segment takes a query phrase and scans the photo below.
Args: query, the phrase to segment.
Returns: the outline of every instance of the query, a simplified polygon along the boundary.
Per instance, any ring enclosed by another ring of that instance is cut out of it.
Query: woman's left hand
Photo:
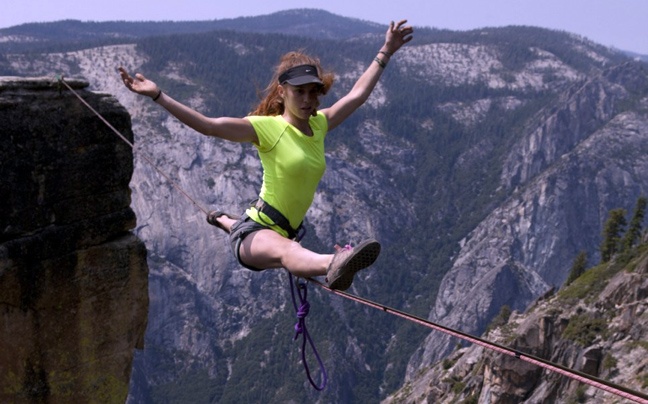
[[[407,22],[407,20],[402,20],[396,23],[392,21],[387,31],[385,39],[385,46],[382,48],[386,51],[392,54],[398,50],[406,43],[413,39],[412,35],[414,31],[413,27],[405,25]]]

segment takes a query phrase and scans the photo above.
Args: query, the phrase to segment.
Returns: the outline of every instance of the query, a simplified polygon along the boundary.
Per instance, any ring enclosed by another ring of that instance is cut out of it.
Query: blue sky
[[[121,20],[133,21],[190,20],[207,20],[259,15],[295,8],[319,8],[341,15],[387,24],[391,20],[407,18],[412,25],[459,30],[510,25],[529,25],[562,30],[581,35],[603,45],[648,55],[648,0],[431,0],[331,0],[314,2],[290,0],[279,2],[264,0],[242,1],[188,0],[179,1],[149,0],[112,0],[108,1],[86,0],[22,0],[13,6],[3,8],[0,18],[0,29],[28,22],[41,22],[74,19],[89,21]]]

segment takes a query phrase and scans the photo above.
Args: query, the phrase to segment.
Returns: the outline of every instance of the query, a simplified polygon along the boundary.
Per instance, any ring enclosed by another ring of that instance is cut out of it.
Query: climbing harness
[[[289,221],[281,212],[265,201],[261,198],[259,198],[251,205],[256,208],[258,212],[262,213],[269,217],[273,222],[276,225],[283,229],[288,235],[288,239],[294,239],[299,236],[300,233],[303,228],[302,223],[296,228],[298,229],[293,229]]]
[[[391,314],[426,327],[483,347],[490,350],[519,359],[621,397],[643,404],[648,404],[648,395],[555,363],[464,333],[378,303],[338,290],[331,289],[321,282],[312,278],[305,278],[307,282],[313,283],[332,293],[348,299]],[[294,282],[300,302],[298,307],[293,288],[293,276],[289,273],[293,305],[297,313],[298,322],[295,326],[295,340],[302,334],[302,359],[309,381],[315,389],[322,390],[327,384],[327,374],[322,361],[307,330],[305,320],[309,311],[310,305],[307,300],[307,291],[306,284],[298,280]],[[306,345],[308,341],[318,361],[322,374],[322,384],[318,385],[313,381],[306,359]],[[118,131],[102,116],[93,108],[73,89],[60,76],[56,79],[70,90],[74,95],[114,132],[135,151],[134,145]],[[207,215],[208,211],[199,204],[167,175],[155,166],[152,160],[139,153],[137,154],[149,164],[200,210]],[[302,227],[294,239],[298,242],[302,239],[306,230]]]

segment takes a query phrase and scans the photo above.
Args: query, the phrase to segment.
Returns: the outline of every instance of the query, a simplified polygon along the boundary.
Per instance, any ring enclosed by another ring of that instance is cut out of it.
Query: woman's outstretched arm
[[[328,120],[329,131],[339,125],[367,100],[375,87],[379,79],[391,56],[397,51],[406,43],[412,40],[413,28],[410,26],[405,26],[407,20],[402,20],[397,23],[391,22],[385,37],[385,42],[378,53],[376,57],[355,84],[349,93],[336,102],[331,107],[322,110]]]
[[[226,117],[214,118],[208,117],[193,109],[175,100],[160,90],[156,84],[139,73],[132,77],[128,73],[123,67],[119,68],[120,75],[125,86],[130,90],[138,94],[151,97],[154,101],[162,106],[170,113],[179,120],[196,131],[208,136],[212,136],[235,142],[258,142],[255,130],[248,120],[241,118],[234,118]]]

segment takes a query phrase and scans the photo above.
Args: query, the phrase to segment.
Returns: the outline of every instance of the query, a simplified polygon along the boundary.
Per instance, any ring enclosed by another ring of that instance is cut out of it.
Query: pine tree
[[[610,211],[608,221],[607,219],[603,233],[603,240],[600,249],[602,262],[609,262],[615,254],[620,251],[621,245],[621,234],[627,223],[625,217],[626,212],[625,209],[619,208]]]
[[[587,254],[585,251],[581,251],[577,256],[574,261],[571,268],[569,275],[565,283],[565,286],[569,285],[576,279],[582,275],[586,271],[587,265]]]
[[[623,251],[627,251],[631,249],[639,239],[641,235],[642,229],[642,225],[645,214],[646,206],[648,203],[648,199],[645,197],[640,197],[637,202],[631,222],[623,240]]]

